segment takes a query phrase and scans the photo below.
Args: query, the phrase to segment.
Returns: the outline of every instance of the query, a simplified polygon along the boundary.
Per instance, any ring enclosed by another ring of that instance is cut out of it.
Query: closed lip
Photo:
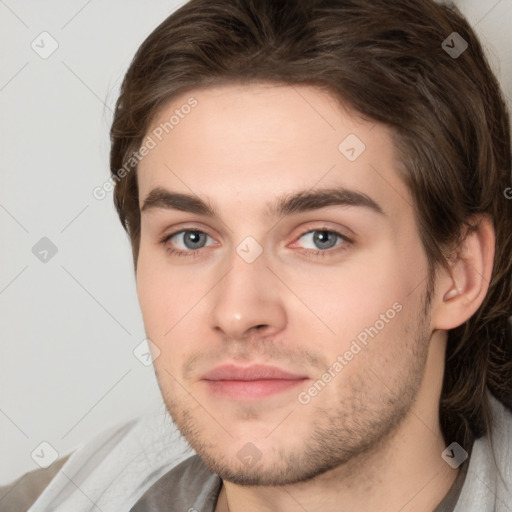
[[[216,367],[202,376],[202,380],[217,381],[221,380],[232,381],[280,380],[300,380],[308,378],[307,376],[288,372],[277,367],[264,365],[239,366],[232,364],[227,364]]]

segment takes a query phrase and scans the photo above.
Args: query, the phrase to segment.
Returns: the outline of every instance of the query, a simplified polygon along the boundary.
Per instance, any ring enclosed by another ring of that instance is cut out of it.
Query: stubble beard
[[[393,378],[390,382],[387,368],[369,366],[343,384],[339,399],[332,403],[319,405],[307,404],[307,408],[313,408],[306,418],[310,423],[307,436],[302,439],[282,439],[274,445],[272,450],[263,451],[260,463],[250,467],[245,465],[235,456],[226,456],[229,446],[217,445],[218,439],[225,439],[231,444],[228,424],[224,429],[222,413],[217,421],[212,417],[212,413],[201,405],[185,392],[170,378],[165,379],[169,386],[164,390],[161,378],[157,371],[157,379],[168,411],[174,423],[208,468],[222,479],[243,486],[281,486],[305,482],[336,468],[347,469],[347,475],[351,467],[357,467],[359,461],[382,452],[410,412],[422,383],[428,352],[430,336],[426,327],[429,323],[430,309],[423,302],[423,307],[417,311],[415,319],[421,319],[414,333],[409,332],[406,321],[399,337],[391,343],[393,353],[387,355],[386,360],[399,363],[392,371]],[[300,414],[305,405],[297,405],[297,411],[290,415],[293,421],[300,421]],[[248,418],[257,417],[257,409],[247,406],[247,410],[242,412]],[[210,422],[208,426],[198,421],[198,415]],[[241,443],[252,442],[258,447],[258,442],[248,438]],[[184,397],[177,402],[176,396]],[[373,342],[379,342],[377,337]]]

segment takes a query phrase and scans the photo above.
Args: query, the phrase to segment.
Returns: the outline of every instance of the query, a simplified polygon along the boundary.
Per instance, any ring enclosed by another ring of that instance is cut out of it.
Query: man
[[[91,510],[247,512],[262,511],[512,511],[512,337],[506,326],[512,305],[512,250],[511,151],[509,118],[497,81],[490,71],[477,38],[457,10],[426,0],[318,0],[312,1],[192,0],[166,19],[140,47],[123,83],[112,126],[111,169],[118,213],[131,238],[138,296],[158,382],[167,411],[186,441],[158,432],[162,417],[145,418],[106,432],[68,458],[31,510]]]

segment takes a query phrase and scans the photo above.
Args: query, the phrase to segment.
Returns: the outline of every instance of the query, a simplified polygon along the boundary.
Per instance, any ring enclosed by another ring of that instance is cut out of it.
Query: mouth
[[[207,373],[202,377],[201,381],[205,383],[209,391],[214,394],[225,398],[237,400],[257,400],[290,390],[308,380],[307,376],[288,372],[276,367],[261,365],[254,365],[244,367],[231,364],[217,367]]]

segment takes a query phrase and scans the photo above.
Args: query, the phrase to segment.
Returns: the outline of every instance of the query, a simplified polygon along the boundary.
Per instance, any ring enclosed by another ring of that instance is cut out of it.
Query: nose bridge
[[[267,326],[267,335],[269,330],[282,329],[285,321],[285,314],[283,305],[280,298],[278,284],[272,281],[277,279],[267,267],[268,262],[262,250],[261,246],[257,247],[253,240],[247,239],[241,242],[234,251],[229,262],[229,270],[215,288],[214,301],[211,318],[212,328],[222,330],[227,337],[234,339],[243,338],[249,331],[258,326]]]

